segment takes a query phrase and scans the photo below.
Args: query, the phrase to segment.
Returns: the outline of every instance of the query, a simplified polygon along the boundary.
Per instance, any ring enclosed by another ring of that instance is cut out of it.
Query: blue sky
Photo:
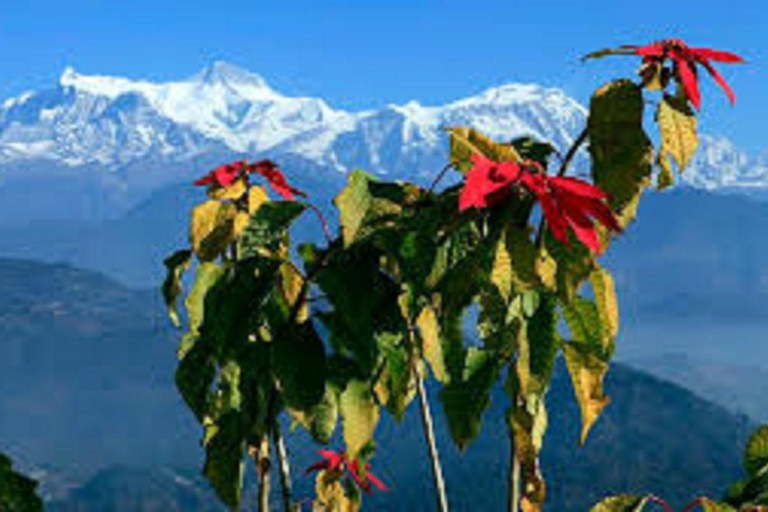
[[[0,98],[54,84],[66,64],[84,73],[121,75],[159,80],[186,77],[214,60],[225,60],[259,73],[283,93],[321,96],[337,107],[359,109],[415,99],[426,104],[438,104],[511,81],[535,82],[560,87],[584,102],[593,89],[608,79],[634,72],[636,60],[618,57],[601,62],[581,64],[578,56],[593,49],[625,43],[641,43],[672,35],[684,38],[696,46],[707,46],[739,52],[749,60],[749,66],[720,66],[739,97],[735,110],[730,108],[724,95],[707,82],[704,87],[702,130],[727,135],[745,149],[767,151],[768,87],[768,3],[764,0],[689,1],[627,0],[561,2],[531,1],[369,1],[271,1],[30,0],[4,2],[0,16]]]

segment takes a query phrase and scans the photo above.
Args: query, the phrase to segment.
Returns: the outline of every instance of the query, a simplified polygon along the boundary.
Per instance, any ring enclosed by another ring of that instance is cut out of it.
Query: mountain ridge
[[[44,183],[68,190],[60,209],[80,212],[80,217],[113,217],[122,213],[161,186],[207,171],[207,166],[231,158],[268,156],[280,161],[302,159],[312,164],[312,170],[297,170],[331,177],[358,168],[393,178],[424,181],[445,164],[447,147],[446,126],[468,124],[501,141],[525,134],[552,142],[562,154],[575,139],[586,120],[587,109],[560,89],[520,83],[503,84],[441,105],[424,105],[416,101],[353,112],[332,107],[320,97],[284,95],[272,88],[262,76],[218,60],[187,79],[159,82],[80,73],[67,66],[54,87],[25,93],[0,103],[0,204],[9,203]],[[695,188],[749,192],[768,190],[768,155],[748,155],[727,139],[703,134],[700,148],[680,181]],[[59,218],[44,201],[32,202],[23,208],[38,218]],[[586,150],[581,151],[575,167],[586,165]],[[15,217],[10,207],[2,207],[4,216]]]

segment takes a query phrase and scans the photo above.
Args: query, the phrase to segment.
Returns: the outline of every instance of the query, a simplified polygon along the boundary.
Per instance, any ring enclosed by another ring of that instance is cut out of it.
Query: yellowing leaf
[[[436,379],[442,383],[447,383],[449,379],[448,373],[446,369],[440,336],[439,323],[435,311],[431,305],[428,305],[423,308],[416,321],[421,336],[422,344],[423,357],[429,364]]]
[[[216,283],[220,277],[224,274],[226,267],[213,262],[203,262],[198,267],[195,281],[189,294],[185,300],[185,305],[187,312],[190,329],[190,333],[194,335],[200,334],[198,330],[204,316],[204,305],[206,294]]]
[[[342,417],[343,435],[347,449],[347,453],[350,459],[354,459],[358,453],[372,438],[379,419],[379,409],[374,400],[371,391],[367,382],[358,380],[350,380],[340,397],[339,404],[340,412]]]
[[[193,249],[201,261],[210,261],[215,259],[226,251],[228,244],[234,240],[235,219],[237,215],[236,207],[232,204],[222,203],[216,200],[208,200],[193,209],[191,222],[190,239]]]
[[[508,302],[512,291],[512,260],[509,252],[507,248],[507,244],[506,237],[502,236],[499,241],[495,252],[493,265],[490,278],[491,282],[495,285],[502,297]]]
[[[590,509],[590,512],[641,512],[644,508],[648,501],[648,498],[634,495],[624,494],[606,498],[601,501]]]
[[[519,154],[511,144],[502,144],[494,141],[477,130],[465,127],[451,127],[446,129],[449,133],[450,157],[451,163],[464,174],[472,167],[471,154],[478,154],[483,155],[495,161],[509,161],[518,162],[522,160]]]
[[[611,338],[615,338],[618,334],[619,320],[618,302],[617,300],[614,281],[610,273],[605,269],[598,267],[591,272],[590,277],[590,281],[594,292],[596,305],[604,328],[605,334]]]
[[[688,103],[687,99],[665,95],[659,105],[656,115],[656,120],[659,126],[661,138],[661,143],[657,157],[657,161],[661,168],[662,172],[659,177],[658,188],[662,188],[671,183],[672,174],[669,154],[675,162],[679,172],[683,171],[690,161],[698,146],[697,127],[697,120]]]
[[[598,357],[585,350],[585,346],[577,343],[563,343],[563,350],[566,363],[572,382],[576,398],[579,404],[582,418],[582,426],[580,438],[580,443],[584,444],[590,429],[594,424],[602,411],[608,404],[610,400],[603,392],[603,380],[608,370],[608,364]]]
[[[699,504],[703,512],[738,512],[737,509],[727,504],[721,502],[717,502],[705,497],[700,499]],[[747,507],[742,509],[746,512],[753,510],[756,512],[760,512],[763,507],[751,509]]]
[[[358,231],[372,203],[372,197],[368,188],[369,176],[365,173],[355,169],[348,177],[347,184],[341,192],[335,197],[334,202],[339,211],[341,230],[345,246],[349,246],[353,242]]]
[[[240,178],[227,187],[213,187],[208,189],[208,196],[213,199],[222,200],[226,199],[231,200],[237,199],[243,196],[247,189],[246,178]]]
[[[323,470],[318,473],[315,489],[316,493],[316,498],[313,503],[313,512],[358,512],[361,507],[361,500],[359,495],[348,496],[342,484],[340,473]]]
[[[252,215],[252,214],[256,212],[261,205],[269,201],[269,197],[266,191],[263,187],[257,186],[252,186],[249,191],[248,198],[248,213]]]
[[[283,292],[289,304],[294,305],[298,299],[303,301],[296,320],[301,324],[308,318],[309,312],[308,304],[304,297],[300,297],[300,293],[302,292],[304,283],[304,277],[293,264],[283,263],[280,268]]]
[[[550,255],[545,246],[543,245],[536,258],[535,265],[535,271],[545,288],[551,291],[556,290],[557,286],[557,261]]]

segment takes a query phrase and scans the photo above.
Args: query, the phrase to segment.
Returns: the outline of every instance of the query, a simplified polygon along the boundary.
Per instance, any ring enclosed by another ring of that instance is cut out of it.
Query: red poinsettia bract
[[[522,171],[521,165],[514,162],[496,162],[478,154],[473,154],[471,158],[474,165],[467,174],[465,184],[459,198],[459,210],[463,212],[470,208],[486,208],[499,202],[511,192],[510,185],[518,180]]]
[[[366,463],[364,467],[364,475],[361,474],[357,460],[349,462],[344,451],[338,452],[330,450],[320,449],[319,453],[323,459],[308,467],[305,473],[307,474],[316,471],[323,470],[341,472],[339,473],[347,472],[358,487],[367,493],[371,493],[372,489],[371,484],[382,491],[388,491],[387,487],[383,482],[370,472],[370,464]]]
[[[194,181],[194,185],[199,186],[212,185],[222,187],[228,187],[240,176],[241,172],[245,170],[245,162],[241,161],[238,161],[222,165],[209,172],[209,173],[198,180]]]
[[[512,192],[512,185],[520,184],[534,194],[540,203],[546,221],[555,238],[565,244],[569,244],[568,231],[570,227],[577,239],[594,252],[600,252],[600,245],[594,225],[594,220],[613,231],[619,231],[620,227],[613,213],[606,202],[607,194],[598,187],[578,179],[569,177],[551,177],[546,175],[542,167],[537,162],[496,162],[476,153],[472,158],[473,166],[467,174],[466,181],[459,198],[459,210],[464,211],[470,208],[485,208],[492,206]]]
[[[306,193],[290,185],[287,181],[284,175],[276,164],[270,160],[264,159],[248,166],[247,172],[255,172],[265,178],[268,182],[270,186],[274,191],[285,199],[290,200],[294,200],[296,196],[306,197]]]
[[[662,65],[668,58],[672,61],[678,77],[688,98],[696,108],[700,109],[701,99],[697,75],[697,65],[702,65],[725,92],[732,104],[735,103],[735,94],[722,76],[713,66],[711,62],[734,63],[743,63],[744,59],[738,55],[729,52],[707,48],[692,48],[680,39],[673,38],[660,41],[645,46],[629,45],[622,46],[617,50],[610,50],[606,52],[598,52],[594,55],[617,53],[624,54],[633,53],[642,57],[644,64],[653,64]]]
[[[610,230],[616,232],[621,230],[617,220],[606,202],[607,194],[598,187],[578,179],[569,177],[550,177],[543,174],[524,173],[521,177],[520,182],[537,197],[542,207],[544,217],[554,237],[568,246],[568,227],[572,230],[577,239],[593,252],[601,252],[600,244],[593,221],[597,221]]]

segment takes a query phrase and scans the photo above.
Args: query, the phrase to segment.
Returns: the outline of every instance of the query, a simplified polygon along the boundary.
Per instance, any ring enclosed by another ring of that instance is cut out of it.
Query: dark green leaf
[[[290,226],[306,209],[306,205],[293,201],[276,201],[262,204],[251,217],[242,237],[240,250],[242,259],[258,255],[264,250],[275,251],[283,240]]]
[[[305,411],[318,404],[322,400],[324,392],[326,372],[324,347],[320,338],[311,322],[291,325],[280,331],[280,335],[272,342],[272,358],[273,370],[278,380],[284,401],[289,408]]]
[[[0,511],[7,512],[43,512],[43,504],[36,492],[37,486],[37,482],[13,470],[11,460],[0,452]]]
[[[177,310],[177,300],[182,291],[181,280],[184,271],[189,265],[193,251],[187,249],[177,251],[163,261],[167,269],[167,274],[162,286],[162,294],[169,311],[169,315],[173,323],[178,327],[181,325]]]

